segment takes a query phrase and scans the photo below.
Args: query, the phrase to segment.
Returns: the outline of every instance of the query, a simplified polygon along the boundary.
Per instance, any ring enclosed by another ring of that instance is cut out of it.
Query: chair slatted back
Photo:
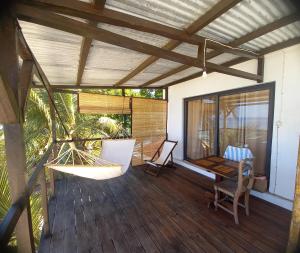
[[[253,160],[254,159],[251,159],[247,158],[240,161],[238,171],[238,183],[237,190],[236,194],[240,194],[246,191],[247,190],[251,190],[253,186],[254,182]]]

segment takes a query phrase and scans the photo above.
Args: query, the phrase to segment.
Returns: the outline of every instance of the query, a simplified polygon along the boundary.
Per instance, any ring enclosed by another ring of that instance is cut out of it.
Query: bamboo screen
[[[163,141],[166,137],[167,110],[167,101],[163,100],[148,99],[142,98],[132,98],[132,135],[136,140],[136,144],[133,161],[133,165],[143,164],[143,160],[151,159],[154,154]]]
[[[106,95],[86,93],[79,93],[78,102],[78,110],[80,113],[97,114],[131,114],[130,105],[130,97],[118,96]]]

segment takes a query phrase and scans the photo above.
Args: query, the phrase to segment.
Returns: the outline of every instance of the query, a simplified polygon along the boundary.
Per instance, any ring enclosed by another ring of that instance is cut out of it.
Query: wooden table
[[[238,174],[238,169],[239,163],[231,160],[226,159],[222,157],[216,156],[210,156],[202,159],[194,160],[190,161],[193,163],[203,168],[207,171],[216,175],[216,180],[214,181],[218,182],[222,180],[224,178],[228,178],[228,179],[236,177]]]
[[[215,182],[219,182],[223,180],[225,178],[229,179],[233,179],[237,177],[238,176],[238,172],[239,162],[237,162],[223,158],[224,157],[214,156],[210,156],[202,159],[194,160],[190,160],[190,162],[199,166],[206,170],[208,172],[212,173],[216,175]],[[214,203],[212,199],[208,204],[208,208],[214,206]]]

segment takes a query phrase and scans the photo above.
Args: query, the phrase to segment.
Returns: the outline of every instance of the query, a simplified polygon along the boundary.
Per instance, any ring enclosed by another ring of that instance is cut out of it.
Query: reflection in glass
[[[261,91],[257,91],[224,96],[220,96],[219,101],[219,142],[220,154],[223,154],[228,145],[239,146],[248,146],[254,155],[255,157],[255,164],[254,166],[256,175],[264,175],[265,173],[266,154],[267,144],[268,119],[269,103],[269,90],[263,90]]]

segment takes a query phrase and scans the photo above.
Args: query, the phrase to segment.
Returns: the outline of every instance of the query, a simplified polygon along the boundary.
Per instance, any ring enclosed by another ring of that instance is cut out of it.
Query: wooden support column
[[[261,80],[257,80],[258,84],[259,82],[263,82],[264,76],[264,56],[260,56],[258,59],[257,71],[257,75],[261,76]]]
[[[286,252],[291,253],[293,253],[300,252],[300,140],[299,142],[298,159],[297,166],[297,170],[295,184],[295,188],[294,201],[292,218],[290,228],[290,232],[288,244]]]
[[[25,191],[27,180],[25,148],[23,133],[23,126],[21,121],[19,118],[18,121],[11,124],[4,124],[5,145],[8,175],[8,178],[12,203],[14,203],[22,194]],[[18,90],[19,78],[18,67],[16,31],[15,20],[9,16],[2,16],[0,22],[0,74],[5,85],[11,88],[15,100],[17,104],[18,116],[20,113],[20,108],[18,104]],[[25,253],[31,253],[35,252],[33,238],[31,221],[30,206],[29,205],[23,212],[15,228],[18,248],[18,252]],[[8,99],[2,93],[0,99]]]
[[[203,43],[199,45],[198,48],[197,57],[199,61],[199,62],[203,64],[203,59],[205,51],[206,50],[205,47],[204,43]]]
[[[40,173],[40,178],[39,178],[41,190],[42,209],[42,211],[44,224],[43,225],[44,230],[44,234],[46,237],[48,236],[50,232],[49,225],[48,205],[47,188],[45,174],[45,170],[43,169]]]
[[[164,90],[165,91],[165,95],[164,99],[168,101],[169,99],[169,90],[167,86]]]
[[[18,101],[21,113],[21,114],[20,118],[24,120],[25,114],[25,110],[27,97],[29,92],[32,81],[33,73],[33,61],[31,60],[24,60],[22,64],[21,72],[20,73],[19,92],[18,97],[19,95]]]
[[[57,157],[58,153],[58,147],[56,141],[56,123],[55,110],[50,98],[49,96],[49,98],[50,113],[52,124],[52,142],[54,143],[53,150],[53,159],[55,159]],[[49,169],[50,184],[51,190],[51,196],[53,197],[55,194],[55,172],[51,169]],[[50,96],[54,99],[54,96],[52,90],[49,90]],[[54,102],[54,100],[52,101]]]

